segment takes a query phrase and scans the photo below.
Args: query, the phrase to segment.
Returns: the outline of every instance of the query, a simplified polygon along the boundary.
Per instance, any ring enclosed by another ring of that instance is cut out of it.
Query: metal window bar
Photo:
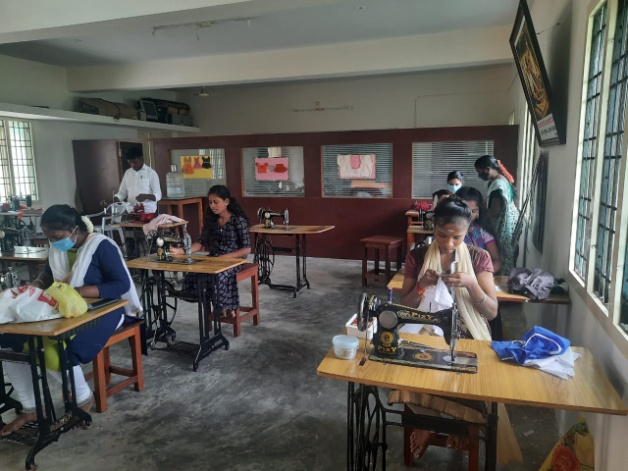
[[[38,194],[34,160],[31,126],[29,122],[15,121],[0,121],[0,199],[5,200],[12,195],[24,196],[30,195],[34,200],[38,200]]]
[[[323,197],[363,197],[388,198],[392,197],[392,182],[393,146],[389,143],[372,143],[374,144],[348,145],[322,145],[323,185]],[[338,155],[365,155],[368,154],[375,154],[375,179],[339,179]],[[369,185],[372,181],[376,185]]]
[[[628,0],[621,0],[618,5],[617,20],[614,42],[606,128],[604,146],[604,158],[602,169],[600,199],[598,207],[599,215],[595,253],[595,264],[593,280],[593,291],[603,303],[607,304],[609,300],[610,286],[612,282],[612,254],[616,231],[615,226],[619,178],[619,170],[621,165],[626,103],[628,88],[628,35]]]
[[[607,7],[605,3],[594,16],[591,37],[587,90],[582,148],[579,192],[577,204],[577,213],[576,234],[574,255],[574,270],[581,278],[585,279],[590,246],[591,228],[593,204],[594,200],[594,170],[597,153],[597,146],[600,106],[601,87],[606,29]]]
[[[464,185],[474,187],[481,191],[486,199],[487,184],[476,176],[474,163],[480,157],[487,154],[494,155],[494,141],[454,141],[432,142],[413,142],[413,181],[412,198],[431,198],[434,192],[441,189],[446,189],[448,173],[455,170],[461,171],[464,175],[465,180]]]

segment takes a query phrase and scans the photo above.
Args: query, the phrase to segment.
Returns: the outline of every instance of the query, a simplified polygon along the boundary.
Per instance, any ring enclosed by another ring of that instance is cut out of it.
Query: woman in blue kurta
[[[99,322],[76,335],[70,344],[68,353],[73,365],[77,404],[88,411],[93,402],[93,396],[79,365],[91,362],[100,351],[114,332],[123,322],[125,313],[137,313],[142,309],[132,280],[119,249],[112,240],[100,234],[93,233],[93,227],[87,218],[81,217],[76,210],[67,205],[53,205],[42,214],[41,225],[43,233],[50,241],[49,258],[45,270],[31,284],[44,290],[55,281],[63,281],[74,287],[82,297],[105,298],[123,298],[129,301],[128,305],[101,317]],[[29,365],[6,362],[4,367],[15,389],[17,396],[23,407],[23,413],[0,430],[0,434],[7,435],[19,429],[26,423],[36,420],[34,395]],[[22,351],[25,341],[23,336],[3,336],[0,345]],[[60,380],[60,373],[48,370],[50,374]]]
[[[215,185],[208,190],[209,209],[205,215],[202,232],[197,242],[192,244],[192,252],[204,250],[208,252],[209,256],[234,258],[245,257],[250,253],[250,238],[248,230],[248,219],[243,209],[225,186],[221,185]],[[236,276],[241,267],[236,267],[218,274],[218,299],[213,300],[217,308],[229,317],[235,317],[235,311],[239,308],[239,295]],[[187,276],[184,291],[196,290],[193,285],[196,277]],[[184,253],[183,248],[172,248],[170,253],[179,254]]]

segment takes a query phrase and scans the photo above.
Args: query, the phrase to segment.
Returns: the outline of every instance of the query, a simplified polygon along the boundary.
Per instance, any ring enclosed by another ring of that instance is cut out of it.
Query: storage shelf
[[[161,130],[173,132],[192,133],[197,133],[201,130],[196,127],[159,123],[128,119],[120,119],[116,120],[112,117],[45,108],[6,103],[0,103],[0,117],[22,119],[39,120],[66,121],[89,124],[130,127],[140,129]]]

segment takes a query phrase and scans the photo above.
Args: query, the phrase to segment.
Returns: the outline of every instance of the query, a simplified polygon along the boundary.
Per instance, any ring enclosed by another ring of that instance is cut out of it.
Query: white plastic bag
[[[3,291],[0,295],[0,323],[12,323],[33,322],[59,318],[62,317],[57,310],[58,303],[50,296],[40,289],[33,286],[26,285],[18,288]]]

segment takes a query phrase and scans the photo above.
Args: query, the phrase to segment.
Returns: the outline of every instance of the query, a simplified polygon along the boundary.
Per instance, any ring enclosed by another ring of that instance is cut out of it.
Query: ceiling
[[[184,88],[188,86],[320,78],[418,70],[479,65],[510,60],[507,39],[520,0],[222,0],[181,0],[175,3],[161,0],[125,2],[110,0],[108,9],[101,8],[100,0],[55,0],[57,8],[51,7],[46,0],[25,0],[20,2],[28,15],[20,16],[19,6],[0,6],[0,47],[0,54],[70,68],[77,79],[70,85],[76,90],[138,88],[138,82],[119,78],[134,75],[134,68],[140,73],[149,64],[162,74],[171,71],[172,79],[151,81],[147,74],[145,88]],[[318,71],[261,74],[247,79],[246,69],[263,70],[271,62],[277,71],[286,60],[294,66],[294,56],[321,63]],[[398,64],[386,62],[386,50],[373,49],[375,42],[404,57]],[[233,76],[216,76],[209,62],[218,68],[244,68]],[[354,71],[349,65],[353,58],[359,64],[361,55],[367,55],[372,50],[371,66],[357,64]],[[346,65],[333,65],[325,60],[331,51],[344,51],[345,56],[334,60]],[[437,48],[442,56],[451,56],[444,65],[429,56],[429,50]],[[492,38],[500,43],[500,49],[493,54],[486,45]],[[193,69],[187,79],[177,76],[182,67]],[[116,75],[117,80],[103,80],[105,75]],[[427,47],[428,53],[421,57],[421,47]],[[11,16],[22,21],[8,21]],[[454,38],[448,46],[449,34]],[[234,64],[239,58],[243,64]]]

